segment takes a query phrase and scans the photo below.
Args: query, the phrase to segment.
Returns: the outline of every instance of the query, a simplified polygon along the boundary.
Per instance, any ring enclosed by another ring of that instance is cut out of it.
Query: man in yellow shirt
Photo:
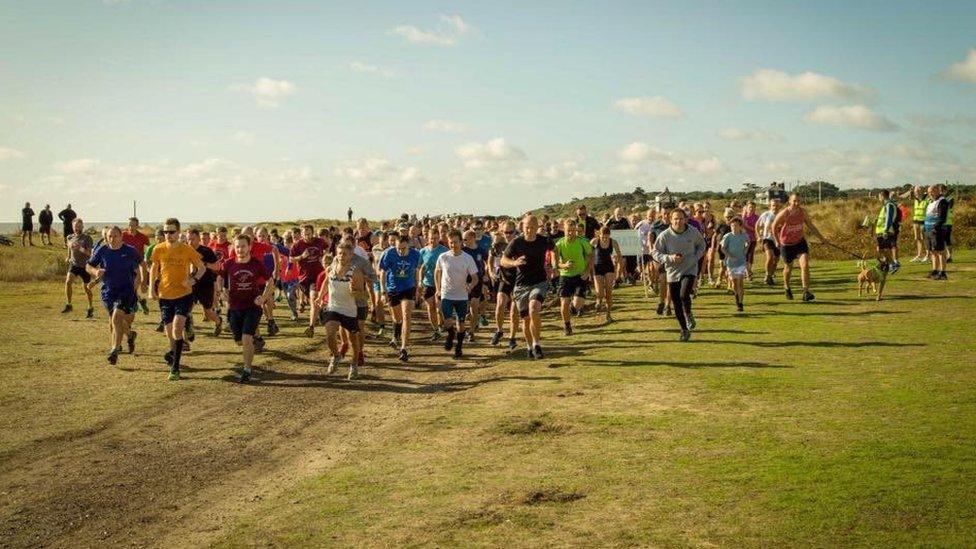
[[[189,245],[179,240],[180,224],[176,218],[169,218],[164,225],[165,241],[155,246],[150,257],[150,283],[151,299],[158,301],[166,334],[170,342],[171,349],[164,357],[170,368],[169,380],[174,381],[180,379],[180,361],[184,346],[184,328],[193,304],[193,287],[205,273],[205,267],[200,254]]]

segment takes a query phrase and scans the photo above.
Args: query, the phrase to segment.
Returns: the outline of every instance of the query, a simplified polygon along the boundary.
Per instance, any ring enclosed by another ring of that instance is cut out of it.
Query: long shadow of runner
[[[449,393],[467,390],[485,384],[512,380],[531,381],[559,381],[563,378],[557,376],[500,376],[478,380],[437,383],[420,383],[406,379],[380,378],[366,374],[354,381],[349,381],[337,375],[329,376],[324,374],[302,373],[288,373],[262,370],[255,368],[256,379],[251,385],[289,388],[318,387],[316,388],[374,392],[387,392],[405,394],[418,394]],[[220,379],[237,384],[237,375],[229,374]],[[298,381],[295,383],[287,383],[291,380]]]
[[[691,342],[745,345],[767,348],[792,347],[804,347],[808,346],[815,347],[838,348],[881,347],[924,347],[928,345],[921,343],[907,343],[883,341],[848,342],[826,341],[775,341],[771,342],[755,341],[719,340],[697,339],[693,337]]]
[[[690,369],[707,368],[774,368],[779,369],[792,368],[792,366],[757,362],[728,362],[724,363],[708,362],[679,362],[624,360],[590,359],[582,359],[578,361],[583,364],[589,364],[601,366],[615,366],[634,367],[659,366]]]

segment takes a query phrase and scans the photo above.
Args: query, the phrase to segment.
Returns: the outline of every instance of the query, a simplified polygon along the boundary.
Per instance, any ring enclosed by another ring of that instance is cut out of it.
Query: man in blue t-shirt
[[[109,314],[109,323],[112,346],[108,356],[108,362],[114,366],[117,362],[123,336],[127,337],[128,353],[134,353],[136,334],[131,328],[138,302],[135,283],[138,276],[143,294],[147,289],[147,282],[142,276],[143,257],[135,248],[123,242],[121,229],[117,226],[109,229],[105,245],[98,247],[87,262],[86,269],[93,276],[102,280],[101,296],[104,305]]]
[[[427,245],[420,250],[421,260],[421,276],[423,288],[423,298],[432,328],[431,341],[438,341],[442,335],[441,330],[442,320],[439,308],[437,304],[436,284],[434,275],[438,257],[449,249],[440,243],[439,233],[436,228],[430,228],[427,233]]]
[[[421,262],[421,253],[409,245],[410,239],[406,234],[401,234],[397,237],[396,246],[388,249],[384,252],[379,262],[381,294],[389,306],[394,320],[394,335],[390,343],[394,348],[399,346],[399,360],[406,362],[409,357],[408,349],[411,321],[410,317],[417,296]]]
[[[464,232],[464,243],[461,250],[473,258],[477,267],[478,274],[469,294],[469,312],[472,319],[470,329],[467,333],[469,341],[473,341],[475,333],[479,325],[487,325],[487,320],[481,313],[481,302],[484,292],[484,287],[483,283],[486,270],[486,264],[489,248],[482,248],[476,229]]]

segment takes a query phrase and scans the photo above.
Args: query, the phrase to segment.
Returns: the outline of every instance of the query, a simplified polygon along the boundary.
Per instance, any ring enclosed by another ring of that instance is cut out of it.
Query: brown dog
[[[880,301],[882,299],[887,275],[887,265],[879,262],[877,266],[868,269],[866,262],[862,260],[858,262],[858,267],[860,268],[860,272],[857,278],[859,297],[862,297],[865,291],[874,292],[877,294],[876,300]]]

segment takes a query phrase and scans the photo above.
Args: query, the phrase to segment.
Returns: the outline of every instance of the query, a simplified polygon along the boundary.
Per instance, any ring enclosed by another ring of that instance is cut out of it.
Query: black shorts
[[[926,232],[926,236],[927,250],[935,252],[941,252],[945,250],[946,242],[944,228],[933,228]]]
[[[497,292],[510,298],[514,289],[514,282],[508,281],[501,279],[499,282]]]
[[[177,315],[186,317],[190,314],[194,300],[192,293],[179,298],[173,299],[159,299],[159,306],[163,324],[170,324]]]
[[[944,242],[947,247],[952,245],[951,237],[952,231],[952,225],[947,225],[943,227],[943,234]]]
[[[913,220],[913,224],[915,225],[922,226],[924,225],[924,220]]]
[[[356,315],[357,320],[364,321],[368,318],[368,307],[365,305],[357,305],[357,317]]]
[[[791,264],[795,259],[801,255],[810,253],[807,241],[805,239],[801,239],[798,243],[790,245],[781,245],[780,251],[783,258],[784,263]]]
[[[774,257],[778,258],[780,256],[780,252],[779,248],[772,239],[763,239],[762,242],[763,249],[766,250],[772,251]]]
[[[327,324],[329,322],[335,322],[339,323],[341,327],[351,333],[358,333],[359,329],[358,319],[353,316],[347,316],[335,311],[325,311],[322,320],[323,324]]]
[[[133,288],[131,292],[124,291],[114,292],[108,294],[102,293],[102,302],[107,312],[111,315],[117,309],[126,314],[132,314],[136,312],[137,306],[137,298],[135,290]]]
[[[892,233],[881,235],[876,236],[877,248],[880,250],[889,250],[895,248],[897,245],[897,235]]]
[[[50,235],[51,231],[51,226],[49,225],[41,225],[39,231],[42,234]]]
[[[402,301],[411,301],[415,300],[416,294],[416,288],[411,288],[397,292],[388,292],[388,299],[390,306],[395,307],[399,306]]]
[[[32,232],[33,230],[33,224],[31,223],[25,223],[23,224],[22,225],[22,232]]]
[[[79,277],[86,285],[90,282],[92,277],[88,271],[83,267],[69,266],[68,274],[73,275]]]
[[[254,306],[246,309],[234,310],[228,310],[227,315],[227,320],[235,341],[240,342],[244,334],[254,336],[260,323],[263,313],[260,307]]]
[[[615,268],[613,263],[597,263],[594,267],[594,271],[597,276],[604,276],[611,273],[615,273]]]
[[[468,295],[468,299],[477,299],[482,300],[484,293],[484,286],[483,282],[479,279],[475,286],[471,290]]]
[[[214,280],[202,281],[196,283],[193,288],[193,295],[194,301],[198,303],[206,310],[212,309],[214,304]]]
[[[425,284],[424,289],[423,297],[424,301],[432,299],[436,293],[436,286],[426,286]]]
[[[579,274],[575,276],[559,276],[559,294],[561,298],[568,298],[576,296],[583,297],[587,283]]]

